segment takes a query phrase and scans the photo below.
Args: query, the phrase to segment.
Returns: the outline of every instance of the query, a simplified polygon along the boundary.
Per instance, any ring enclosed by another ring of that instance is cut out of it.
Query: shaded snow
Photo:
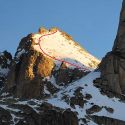
[[[6,76],[8,74],[9,70],[9,68],[1,68],[1,65],[0,68],[0,75],[2,75]]]
[[[96,105],[102,106],[106,106],[114,109],[114,111],[113,113],[109,113],[108,111],[103,108],[100,112],[94,114],[100,116],[105,116],[109,117],[114,118],[125,121],[124,113],[125,111],[125,103],[119,101],[119,99],[115,98],[108,98],[108,97],[101,94],[99,90],[99,89],[94,86],[93,85],[93,80],[101,75],[100,74],[99,72],[91,72],[91,73],[79,80],[73,83],[66,88],[65,88],[56,94],[54,97],[47,100],[50,103],[58,107],[63,108],[65,109],[70,107],[72,111],[77,111],[78,113],[78,117],[79,119],[85,117],[86,113],[86,109],[89,109],[92,105],[89,103],[94,103]],[[80,106],[75,106],[75,109],[71,108],[65,101],[61,99],[65,93],[67,95],[70,97],[71,97],[75,96],[73,94],[77,87],[84,87],[84,90],[83,88],[82,92],[84,96],[87,92],[88,93],[92,95],[92,97],[89,101],[89,102],[84,105],[84,108],[78,107]]]
[[[24,52],[25,54],[25,49],[20,50],[22,49],[18,49],[19,52],[17,53],[16,57],[19,58]]]
[[[4,97],[10,94],[7,92],[5,92],[0,95],[3,97]]]
[[[44,93],[47,94],[51,94],[48,90],[46,86],[44,86]]]

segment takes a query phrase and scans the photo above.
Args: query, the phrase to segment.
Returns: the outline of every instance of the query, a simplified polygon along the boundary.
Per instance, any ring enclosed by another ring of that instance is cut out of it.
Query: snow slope
[[[108,117],[117,119],[125,121],[125,115],[124,117],[125,107],[125,103],[121,102],[118,98],[109,98],[106,96],[101,94],[99,90],[99,89],[94,86],[93,85],[93,80],[101,75],[100,74],[99,72],[91,72],[91,73],[79,80],[73,83],[67,87],[62,89],[62,90],[55,95],[49,99],[48,98],[47,102],[51,103],[51,104],[64,109],[69,108],[73,111],[79,112],[78,113],[78,118],[81,119],[86,116],[86,110],[90,108],[92,103],[101,107],[109,107],[113,109],[115,111],[112,113],[108,112],[105,108],[101,108],[103,109],[99,112],[92,114],[93,115],[102,116],[106,116]],[[82,87],[85,89],[82,89],[81,93],[83,93],[83,95],[87,94],[91,94],[92,96],[92,98],[87,102],[83,108],[82,108],[77,105],[73,108],[63,100],[62,99],[63,96],[66,95],[70,98],[74,96],[74,92],[78,87]],[[91,121],[87,124],[91,125],[95,125],[96,124],[91,122],[93,121]],[[80,123],[82,122],[81,120]]]
[[[79,121],[79,125],[83,125],[84,124],[82,120],[83,118],[87,119],[87,125],[97,125],[97,124],[93,122],[93,121],[89,116],[86,111],[86,110],[90,109],[93,105],[97,105],[103,108],[100,111],[92,113],[91,115],[104,116],[111,118],[119,119],[120,120],[125,121],[124,113],[125,111],[125,103],[120,101],[118,98],[109,98],[106,96],[101,94],[98,88],[96,88],[93,84],[93,80],[98,77],[100,76],[100,72],[91,72],[86,76],[77,81],[72,83],[67,86],[62,87],[60,91],[56,93],[52,96],[46,99],[42,100],[33,99],[29,100],[21,101],[17,99],[16,103],[15,104],[29,105],[31,107],[37,112],[39,112],[38,108],[41,103],[46,102],[47,102],[55,106],[65,110],[66,109],[70,108],[73,111],[79,113],[77,114]],[[83,107],[78,106],[80,105],[75,105],[75,107],[72,107],[67,101],[62,98],[65,96],[67,96],[70,100],[70,98],[75,96],[74,93],[77,88],[81,87],[84,88],[80,91],[82,94],[83,95],[89,94],[93,97],[87,100]],[[12,111],[16,110],[12,108],[8,108],[8,107],[5,102],[5,104],[0,104],[0,107],[7,109],[11,111]],[[113,110],[113,112],[111,112],[107,111],[105,107],[114,109]],[[30,101],[35,102],[35,104],[34,105],[30,105],[29,102]],[[16,116],[11,112],[12,114],[13,120]],[[1,102],[3,102],[4,98],[0,101]],[[15,111],[18,112],[18,109]],[[8,98],[12,98],[14,97],[10,97]],[[6,93],[5,94],[6,96]]]
[[[78,66],[83,67],[85,66],[89,68],[95,69],[100,62],[99,60],[90,54],[79,45],[75,42],[74,42],[70,36],[63,32],[55,28],[51,29],[51,30],[41,34],[40,33],[34,34],[33,39],[36,45],[34,45],[34,49],[36,49],[38,51],[42,52],[40,48],[41,45],[42,50],[49,55],[56,58],[61,59],[65,61],[69,62]],[[58,61],[56,61],[56,63],[61,63]],[[46,35],[48,34],[53,34],[51,35]],[[40,41],[39,43],[39,39],[41,37]]]

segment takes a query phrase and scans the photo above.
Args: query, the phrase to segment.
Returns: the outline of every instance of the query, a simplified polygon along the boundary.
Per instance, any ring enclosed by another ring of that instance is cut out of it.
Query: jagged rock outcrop
[[[125,0],[123,0],[122,8],[120,16],[120,19],[118,31],[114,44],[112,51],[106,54],[106,55],[102,60],[101,64],[100,64],[99,68],[101,72],[101,78],[97,80],[95,80],[96,84],[95,85],[100,87],[103,91],[103,92],[109,94],[107,95],[111,95],[113,92],[115,96],[119,96],[125,94]]]
[[[89,73],[89,72],[90,71],[86,72],[82,70],[78,70],[77,68],[73,69],[69,69],[65,64],[66,63],[62,63],[59,69],[60,70],[55,71],[54,73],[55,79],[56,77],[57,84],[67,84],[72,82],[78,79],[79,79]]]
[[[38,43],[35,43],[34,34],[29,34],[28,36],[23,38],[20,43],[14,58],[12,61],[10,68],[10,70],[8,74],[7,79],[5,90],[6,92],[6,90],[13,94],[15,96],[21,98],[44,98],[50,96],[50,95],[55,93],[59,89],[56,87],[59,86],[64,85],[64,86],[74,81],[79,79],[85,75],[88,74],[89,70],[88,72],[84,72],[86,71],[75,68],[76,69],[71,69],[67,66],[66,66],[64,62],[59,66],[57,66],[54,59],[48,57],[43,53],[34,48],[35,45],[38,45]],[[44,28],[40,28],[39,30],[39,34],[43,34],[49,31]],[[51,83],[49,79],[54,79],[54,83]],[[56,84],[57,86],[54,86]],[[52,29],[51,32],[53,31]]]
[[[6,77],[8,73],[11,61],[12,61],[12,57],[10,53],[6,51],[2,52],[0,54],[0,88],[3,87],[4,84],[6,80]]]
[[[5,51],[1,53],[0,54],[0,67],[1,69],[8,68],[9,68],[12,58],[12,56],[9,52]],[[1,73],[3,72],[1,71],[0,71]]]
[[[12,117],[9,111],[6,110],[0,107],[0,125],[9,125],[13,122],[11,122]]]
[[[44,77],[51,76],[51,73],[54,67],[54,62],[50,59],[46,57],[44,57],[42,53],[35,51],[32,46],[33,46],[33,43],[31,37],[33,35],[28,35],[28,36],[22,39],[15,55],[15,59],[13,61],[11,65],[9,75],[8,73],[7,83],[6,85],[7,89],[13,91],[14,95],[21,98],[25,97],[26,98],[31,98],[40,97],[43,91],[44,87],[44,83],[42,80]]]
[[[40,105],[39,109],[36,110],[39,112],[37,112],[31,107],[27,105],[15,104],[8,105],[10,109],[13,108],[13,116],[15,116],[15,120],[13,122],[12,118],[11,113],[3,108],[0,107],[0,125],[8,125],[12,124],[17,125],[78,125],[78,119],[75,113],[73,112],[69,109],[63,110],[59,108],[55,107],[50,104],[46,103],[44,103]],[[16,110],[19,110],[19,112],[16,112]]]

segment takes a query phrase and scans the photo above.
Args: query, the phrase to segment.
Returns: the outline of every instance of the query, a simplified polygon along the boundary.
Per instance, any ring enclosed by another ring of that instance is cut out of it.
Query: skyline
[[[75,41],[77,42],[88,51],[93,55],[100,59],[109,51],[112,49],[113,44],[116,34],[119,20],[119,16],[121,8],[122,0],[115,0],[117,1],[109,0],[111,1],[96,0],[92,1],[88,0],[87,1],[83,0],[79,0],[80,2],[75,1],[77,0],[71,1],[72,0],[66,1],[66,0],[59,2],[61,1],[55,0],[50,2],[49,0],[23,1],[15,1],[17,0],[10,1],[2,0],[0,7],[0,14],[1,18],[0,25],[1,42],[0,51],[7,50],[13,54],[15,53],[19,43],[22,38],[26,36],[30,33],[33,32],[33,33],[38,31],[39,27],[45,26],[46,28],[57,27],[72,36]]]

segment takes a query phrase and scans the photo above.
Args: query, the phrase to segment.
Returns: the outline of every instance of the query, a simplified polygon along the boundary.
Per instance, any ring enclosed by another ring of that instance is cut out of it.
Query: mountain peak
[[[34,49],[42,53],[44,53],[44,55],[48,56],[54,59],[59,65],[60,63],[61,62],[67,62],[66,64],[70,66],[70,67],[79,68],[81,67],[81,69],[86,67],[87,68],[91,69],[95,69],[100,62],[99,60],[90,54],[84,49],[76,42],[75,42],[71,36],[66,33],[62,31],[57,28],[52,28],[48,30],[42,27],[43,28],[40,28],[38,33],[34,34],[33,37],[32,37],[35,44],[34,47]],[[76,67],[74,66],[72,65],[76,65]],[[68,64],[70,63],[71,65]],[[60,59],[61,61],[59,61]]]
[[[0,97],[2,101],[4,101],[7,107],[12,107],[8,109],[10,112],[14,110],[12,113],[6,113],[10,116],[9,123],[13,117],[12,123],[17,124],[20,122],[20,117],[23,117],[22,111],[28,113],[27,110],[36,115],[35,117],[36,121],[39,121],[39,118],[43,120],[42,123],[48,124],[48,118],[45,122],[43,117],[47,117],[53,113],[57,113],[57,115],[54,114],[51,116],[53,121],[59,118],[62,119],[62,125],[64,125],[63,121],[66,121],[67,125],[78,125],[78,122],[81,123],[86,119],[85,123],[93,123],[92,121],[86,118],[86,116],[90,116],[91,113],[99,112],[106,109],[94,100],[96,100],[96,96],[95,92],[99,94],[98,88],[94,87],[92,82],[94,78],[99,76],[101,74],[95,72],[88,74],[97,67],[100,61],[90,54],[78,44],[75,42],[71,36],[57,28],[53,28],[48,30],[43,27],[39,29],[38,33],[30,34],[23,38],[21,40],[18,47],[16,52],[14,58],[10,61],[7,74],[4,78],[2,76],[0,79],[2,83],[1,93],[2,93]],[[3,104],[0,110],[2,115],[6,110],[4,109],[5,105]],[[30,124],[33,124],[29,121],[27,121],[27,117],[30,116],[26,114],[26,119],[24,118],[23,120]],[[17,107],[17,110],[21,111],[18,115],[14,112],[16,109],[13,107]],[[11,98],[11,96],[14,103],[7,103],[9,98]],[[103,95],[100,94],[99,100],[103,98]],[[24,103],[23,99],[27,100],[25,105],[21,104]],[[58,123],[53,125],[58,125],[61,121],[55,122]],[[110,107],[112,113],[114,108]],[[97,111],[93,110],[93,107],[96,108]],[[92,106],[90,103],[96,104]],[[84,111],[83,115],[80,114]],[[42,114],[38,112],[44,112]],[[70,117],[68,121],[67,117]],[[84,119],[82,122],[82,117]],[[53,110],[53,112],[49,111]]]

